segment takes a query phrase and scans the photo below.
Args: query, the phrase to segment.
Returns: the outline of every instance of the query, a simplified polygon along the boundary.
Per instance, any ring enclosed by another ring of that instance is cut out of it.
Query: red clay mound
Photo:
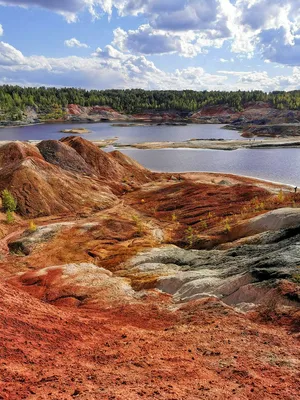
[[[61,142],[68,145],[77,151],[77,152],[100,178],[112,182],[119,182],[130,179],[136,183],[143,183],[149,180],[154,175],[136,162],[118,152],[106,153],[94,144],[80,137],[69,137],[61,139]]]
[[[12,142],[0,147],[0,167],[4,167],[7,165],[14,164],[19,161],[27,158],[28,157],[33,157],[43,159],[43,158],[38,149],[33,145],[22,142]]]
[[[93,170],[100,178],[107,179],[114,181],[121,180],[124,174],[124,171],[122,167],[112,159],[109,155],[92,143],[80,137],[71,137],[73,136],[61,139],[61,143],[62,142],[67,145],[74,149],[85,161]]]
[[[126,172],[126,176],[131,176],[133,180],[139,183],[145,183],[154,179],[158,175],[156,174],[151,172],[144,167],[133,159],[127,156],[119,151],[114,151],[110,153],[109,152],[109,156],[114,158],[124,169]]]
[[[64,169],[68,171],[82,173],[80,174],[92,175],[93,172],[83,159],[74,149],[67,145],[59,141],[53,140],[47,140],[40,142],[37,146],[45,160],[53,165],[57,165]]]
[[[55,215],[68,212],[74,212],[81,211],[85,209],[92,209],[99,210],[113,205],[116,199],[110,190],[103,182],[68,172],[64,171],[60,168],[52,165],[43,160],[36,158],[27,158],[27,159],[6,167],[0,171],[0,190],[8,188],[17,200],[18,204],[18,210],[22,215],[34,217],[46,215]]]

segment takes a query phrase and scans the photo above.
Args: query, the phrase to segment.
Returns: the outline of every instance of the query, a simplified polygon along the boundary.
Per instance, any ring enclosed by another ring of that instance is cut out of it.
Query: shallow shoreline
[[[42,125],[46,124],[46,122],[38,122],[34,123],[30,123],[17,125],[11,124],[13,125],[4,125],[6,126],[0,125],[0,129],[15,128],[20,128],[27,127],[31,126]]]
[[[220,150],[233,151],[231,150],[243,149],[278,148],[285,148],[287,147],[296,148],[300,147],[300,138],[287,138],[281,139],[272,139],[258,140],[254,139],[244,140],[203,139],[192,139],[180,142],[148,142],[129,144],[124,145],[122,144],[114,144],[118,148],[132,148],[148,150],[171,149],[199,149]]]

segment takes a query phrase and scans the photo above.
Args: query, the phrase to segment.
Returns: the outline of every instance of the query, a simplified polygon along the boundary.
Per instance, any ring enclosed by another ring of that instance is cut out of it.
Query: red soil
[[[291,193],[286,194],[283,201],[279,201],[277,196],[264,188],[251,184],[247,178],[242,178],[235,184],[231,184],[225,176],[224,185],[217,185],[210,183],[200,183],[187,179],[179,183],[163,184],[152,189],[149,186],[141,190],[126,195],[127,204],[149,216],[169,224],[171,234],[170,241],[185,247],[189,242],[187,229],[190,227],[191,232],[195,238],[193,247],[206,248],[230,240],[230,235],[226,230],[226,224],[231,227],[243,220],[277,208],[295,206],[300,203],[300,195]],[[211,179],[218,182],[221,178]],[[183,173],[180,177],[186,179]]]
[[[75,104],[69,104],[68,107],[68,114],[73,115],[80,115],[82,111],[80,106]]]
[[[0,338],[1,342],[0,381],[0,398],[6,400],[35,399],[102,399],[133,400],[141,398],[152,399],[227,399],[246,400],[279,398],[284,400],[297,399],[300,387],[297,371],[300,355],[295,336],[283,328],[254,323],[215,300],[203,300],[186,305],[176,312],[169,311],[166,300],[161,299],[160,306],[156,305],[158,299],[149,297],[147,303],[112,309],[85,309],[60,308],[44,304],[28,295],[14,289],[8,285],[0,284]]]
[[[223,106],[221,105],[219,106],[206,106],[204,107],[192,116],[192,118],[205,117],[222,116],[226,116],[237,115],[237,113],[234,109],[227,106]]]

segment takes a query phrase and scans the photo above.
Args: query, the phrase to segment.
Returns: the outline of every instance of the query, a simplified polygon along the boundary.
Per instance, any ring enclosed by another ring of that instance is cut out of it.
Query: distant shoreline
[[[296,148],[300,147],[300,138],[296,137],[291,138],[278,138],[261,140],[257,139],[232,140],[214,139],[195,139],[179,142],[148,142],[129,144],[124,145],[120,144],[114,145],[118,148],[134,148],[142,150],[178,149],[197,149],[202,150],[206,149],[211,150],[216,150],[231,151],[241,149],[255,149],[278,148],[284,148],[288,147],[292,148]]]
[[[48,124],[44,122],[38,122],[36,123],[19,124],[16,125],[12,124],[13,125],[8,125],[2,126],[4,125],[0,125],[0,129],[13,128],[21,128],[30,126],[41,125]]]

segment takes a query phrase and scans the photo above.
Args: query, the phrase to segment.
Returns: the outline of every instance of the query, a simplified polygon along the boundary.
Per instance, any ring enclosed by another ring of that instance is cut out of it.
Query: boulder
[[[287,229],[296,227],[300,226],[300,209],[296,208],[281,208],[266,213],[253,218],[247,221],[241,223],[233,227],[230,233],[230,239],[235,240],[243,237],[250,236],[268,231],[278,231],[281,229]]]

